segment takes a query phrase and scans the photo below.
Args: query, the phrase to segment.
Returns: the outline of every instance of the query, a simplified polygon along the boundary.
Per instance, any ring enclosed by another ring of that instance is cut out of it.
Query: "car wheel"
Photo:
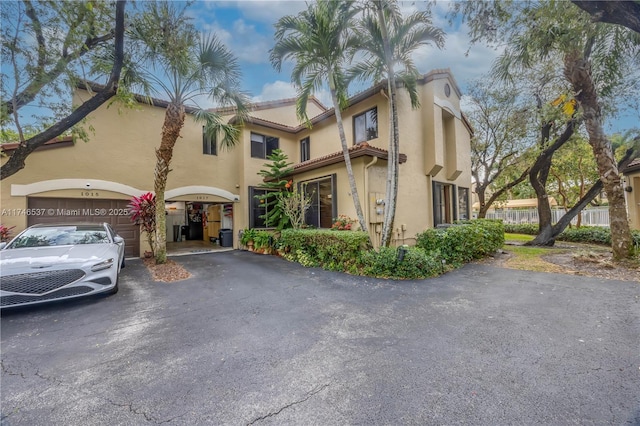
[[[123,256],[121,264],[121,269],[124,268],[125,268],[125,257]]]
[[[108,295],[113,295],[117,293],[119,289],[119,273],[116,277],[116,281],[115,286],[106,293]]]

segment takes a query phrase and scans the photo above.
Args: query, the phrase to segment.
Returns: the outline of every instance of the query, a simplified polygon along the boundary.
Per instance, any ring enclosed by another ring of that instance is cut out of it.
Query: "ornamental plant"
[[[260,186],[269,190],[263,195],[257,195],[255,196],[266,210],[266,214],[259,216],[265,220],[266,227],[273,227],[279,230],[291,227],[289,218],[282,209],[280,202],[281,198],[289,196],[292,190],[293,182],[287,178],[288,174],[293,171],[292,163],[288,161],[288,156],[279,149],[275,149],[267,158],[271,162],[263,164],[265,168],[259,171],[258,175],[263,176],[264,184]]]
[[[151,249],[153,256],[155,256],[154,243],[156,228],[155,211],[156,213],[156,203],[155,194],[148,192],[138,197],[133,197],[128,206],[131,221],[136,225],[139,225],[146,234],[148,243]]]
[[[335,219],[333,224],[330,230],[347,231],[352,230],[353,227],[356,222],[357,221],[346,215],[339,215],[339,217]]]
[[[10,227],[6,227],[6,226],[0,224],[0,242],[7,242],[11,239],[12,235],[12,230],[16,227],[14,226]]]

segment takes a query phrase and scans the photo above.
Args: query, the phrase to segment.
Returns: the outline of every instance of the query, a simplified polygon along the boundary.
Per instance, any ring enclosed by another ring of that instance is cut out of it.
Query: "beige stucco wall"
[[[640,170],[626,175],[627,184],[625,185],[631,188],[631,192],[625,192],[627,202],[630,224],[632,229],[640,230]]]
[[[433,226],[432,181],[471,189],[470,134],[460,118],[459,99],[450,80],[442,78],[420,86],[421,109],[411,109],[407,93],[399,89],[400,151],[408,157],[399,170],[399,191],[393,237],[393,244],[413,244],[417,233]],[[11,196],[11,184],[26,184],[57,179],[99,180],[125,186],[135,191],[152,191],[156,148],[159,144],[165,109],[143,105],[136,109],[126,109],[116,105],[101,107],[89,117],[85,126],[89,130],[90,142],[77,141],[74,146],[33,153],[28,159],[26,169],[2,181],[2,209],[24,209],[28,205],[26,196]],[[251,132],[279,138],[279,146],[295,164],[300,160],[300,140],[310,135],[311,159],[342,151],[334,116],[296,133],[292,133],[252,124],[245,125],[239,144],[231,150],[218,149],[218,156],[202,154],[202,126],[188,116],[181,136],[176,145],[167,187],[168,191],[193,186],[211,188],[238,198],[234,204],[233,227],[236,247],[238,231],[249,226],[249,186],[262,186],[262,178],[257,173],[268,160],[251,157]],[[362,205],[368,222],[373,241],[378,241],[381,219],[375,213],[375,198],[385,198],[387,160],[360,157],[353,160],[352,164]],[[348,146],[353,146],[353,117],[374,107],[378,107],[378,137],[368,142],[372,146],[388,150],[389,132],[388,105],[386,97],[378,93],[343,110],[343,120]],[[293,176],[297,182],[336,174],[338,213],[356,218],[344,162]],[[257,111],[252,115],[294,126],[295,104],[290,104],[270,110]],[[206,203],[229,202],[226,198],[206,193],[184,191],[171,199]],[[82,198],[82,186],[35,194],[56,197]],[[108,191],[101,191],[100,198],[131,199],[130,193],[112,189]],[[26,217],[3,217],[1,223],[21,229],[26,225]],[[447,98],[444,94],[444,83],[452,85],[451,95]],[[78,91],[75,102],[79,103],[89,93]],[[311,103],[311,109],[321,110]],[[449,144],[444,142],[448,134]]]
[[[284,124],[292,127],[296,127],[300,124],[297,118],[295,103],[286,103],[288,104],[266,109],[258,109],[251,112],[250,115],[254,117],[259,118],[277,123]],[[312,102],[309,102],[307,106],[307,114],[310,119],[325,111]]]
[[[84,182],[90,180],[104,181],[111,185],[124,185],[140,192],[153,191],[155,148],[159,146],[165,109],[141,104],[137,109],[125,108],[115,103],[110,106],[104,105],[91,114],[83,125],[89,136],[89,142],[77,140],[73,146],[33,152],[27,159],[24,169],[1,182],[2,209],[23,209],[27,207],[27,196],[11,196],[11,185],[23,185],[60,179],[76,179],[73,188],[37,193],[30,196],[50,196],[70,198],[108,198],[128,200],[132,195],[126,192],[110,191],[85,191]],[[203,186],[234,194],[239,194],[237,170],[241,167],[242,146],[226,151],[220,149],[217,156],[202,154],[202,125],[195,122],[192,116],[187,115],[185,125],[176,144],[167,185],[167,191],[190,186]],[[186,193],[174,199],[185,199],[207,203],[230,200],[205,193]],[[27,223],[27,218],[23,215],[15,217],[2,217],[2,224],[17,227],[16,231],[23,229]],[[74,99],[75,105],[90,96],[87,92],[78,91]]]

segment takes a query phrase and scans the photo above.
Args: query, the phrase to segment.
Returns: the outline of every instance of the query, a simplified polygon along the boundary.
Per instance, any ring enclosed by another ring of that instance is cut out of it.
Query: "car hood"
[[[64,269],[79,267],[89,262],[98,262],[103,259],[117,256],[117,252],[112,244],[89,244],[85,245],[68,245],[62,246],[40,247],[9,249],[0,250],[0,267],[4,276],[9,272],[14,273],[19,270],[24,273],[31,272],[35,272],[39,270]]]

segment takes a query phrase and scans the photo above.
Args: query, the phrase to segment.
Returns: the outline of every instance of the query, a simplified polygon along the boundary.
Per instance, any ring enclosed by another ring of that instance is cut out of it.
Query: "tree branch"
[[[59,136],[86,117],[90,113],[112,97],[116,95],[124,60],[125,0],[118,0],[116,6],[116,16],[114,52],[114,61],[109,80],[103,89],[98,92],[91,98],[80,106],[69,115],[39,134],[20,144],[5,164],[0,169],[0,179],[5,179],[24,168],[26,157],[36,149],[52,139]]]
[[[634,31],[640,34],[640,3],[636,1],[603,1],[581,0],[572,0],[572,3],[592,16],[592,20],[596,22],[603,22],[621,25]]]
[[[65,42],[64,51],[60,58],[55,65],[50,71],[45,71],[46,55],[46,47],[44,39],[42,35],[40,22],[30,1],[25,1],[25,5],[27,5],[26,14],[32,19],[38,43],[38,68],[37,77],[12,99],[8,100],[2,100],[2,107],[8,114],[12,114],[15,108],[16,110],[33,101],[42,88],[58,78],[64,71],[71,62],[81,57],[101,44],[114,38],[116,34],[117,30],[112,30],[108,33],[100,36],[85,40],[85,43],[76,51],[69,54],[66,51],[67,47]]]

